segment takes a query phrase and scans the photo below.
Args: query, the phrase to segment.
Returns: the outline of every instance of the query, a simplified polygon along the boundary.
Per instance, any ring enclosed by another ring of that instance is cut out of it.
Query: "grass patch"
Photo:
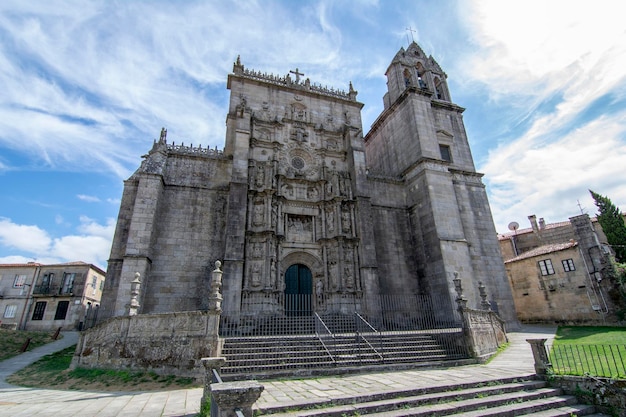
[[[557,329],[553,345],[588,344],[626,344],[626,327],[585,326],[562,326]]]
[[[555,374],[568,375],[579,375],[590,374],[596,376],[615,378],[626,378],[626,328],[622,327],[579,326],[564,326],[558,328],[550,353],[550,360]]]
[[[20,350],[29,337],[31,341],[27,349],[29,351],[53,341],[51,332],[29,331],[0,329],[0,361],[5,360],[23,353]],[[59,334],[59,338],[63,337]]]
[[[113,391],[149,391],[169,389],[187,389],[201,386],[192,378],[187,378],[170,375],[159,375],[153,372],[125,370],[97,369],[77,368],[69,371],[69,367],[75,350],[75,345],[59,352],[45,356],[38,361],[7,378],[7,382],[16,385],[30,387],[78,390]]]
[[[510,342],[505,342],[497,348],[496,352],[486,360],[484,364],[488,364],[494,359],[502,352],[507,349],[510,345]]]

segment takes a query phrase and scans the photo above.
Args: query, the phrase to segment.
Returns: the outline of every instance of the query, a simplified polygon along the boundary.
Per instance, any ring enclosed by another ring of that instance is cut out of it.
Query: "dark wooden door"
[[[310,270],[307,266],[300,264],[296,264],[289,267],[285,274],[285,312],[289,315],[305,315],[312,314],[312,275]]]

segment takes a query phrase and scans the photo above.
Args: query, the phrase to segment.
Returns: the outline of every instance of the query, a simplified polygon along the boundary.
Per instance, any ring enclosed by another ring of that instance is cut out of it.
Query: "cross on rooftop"
[[[303,73],[299,73],[298,67],[297,69],[296,67],[295,71],[291,71],[289,72],[295,74],[296,78],[296,83],[299,83],[300,79],[300,76],[306,75]]]
[[[409,27],[404,29],[411,33],[411,39],[414,43],[414,40],[413,33],[417,31],[415,30],[413,30],[409,25]],[[407,42],[408,40],[408,35],[407,37]]]

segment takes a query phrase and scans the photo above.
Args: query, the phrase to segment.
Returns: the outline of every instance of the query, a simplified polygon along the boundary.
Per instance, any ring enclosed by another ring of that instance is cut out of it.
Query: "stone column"
[[[549,359],[547,351],[545,347],[545,343],[547,339],[527,339],[526,341],[531,345],[534,361],[534,365],[536,373],[541,376],[545,376],[552,367]]]
[[[210,292],[208,306],[208,317],[206,333],[209,345],[210,354],[215,357],[219,356],[221,352],[221,346],[219,336],[219,327],[221,314],[222,310],[221,305],[223,298],[220,292],[222,284],[222,279],[221,262],[216,260],[215,264],[215,268],[212,272],[212,276],[210,284]]]
[[[209,357],[200,359],[204,367],[204,376],[203,395],[201,399],[201,411],[206,406],[204,405],[211,402],[211,384],[215,383],[219,381],[214,378],[213,370],[216,370],[218,375],[221,368],[224,364],[226,362],[226,358],[222,357]]]
[[[211,384],[210,388],[212,397],[219,407],[219,417],[236,417],[236,410],[240,410],[246,417],[253,417],[252,406],[258,399],[264,389],[263,385],[254,380],[246,381],[220,383]]]

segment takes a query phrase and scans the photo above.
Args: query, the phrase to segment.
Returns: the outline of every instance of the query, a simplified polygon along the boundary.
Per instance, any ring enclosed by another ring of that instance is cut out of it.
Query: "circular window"
[[[304,160],[300,157],[293,157],[291,161],[292,166],[297,169],[300,170],[304,168],[305,164]]]

